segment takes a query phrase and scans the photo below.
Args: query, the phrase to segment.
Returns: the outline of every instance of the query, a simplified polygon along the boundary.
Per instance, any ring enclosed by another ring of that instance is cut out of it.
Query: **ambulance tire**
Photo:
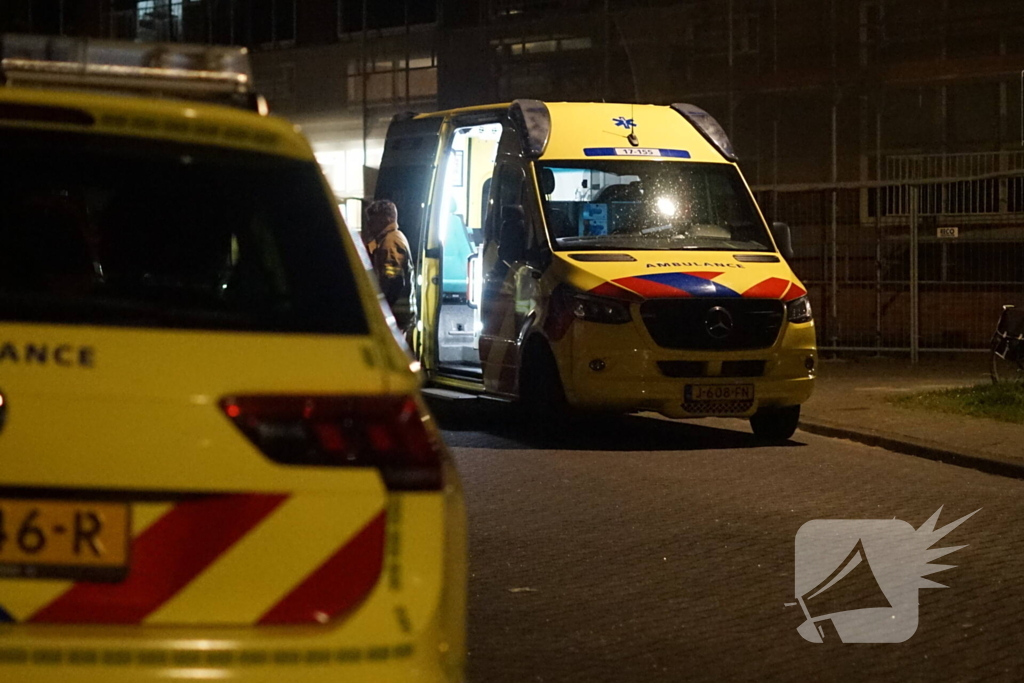
[[[541,338],[533,338],[526,343],[520,370],[519,387],[519,407],[524,414],[534,419],[539,418],[547,422],[552,418],[558,418],[567,412],[568,404],[558,370],[556,359],[545,341]]]
[[[784,441],[790,439],[796,431],[799,422],[800,412],[800,405],[777,408],[765,408],[757,411],[749,420],[754,433],[758,438],[770,441]]]

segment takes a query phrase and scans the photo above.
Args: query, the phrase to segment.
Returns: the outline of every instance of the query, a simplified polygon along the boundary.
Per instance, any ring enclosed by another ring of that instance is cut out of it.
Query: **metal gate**
[[[946,155],[944,165],[929,168],[933,161],[923,156],[889,159],[883,181],[754,188],[767,220],[787,222],[792,228],[795,256],[792,265],[807,286],[817,315],[820,348],[841,351],[907,352],[915,362],[921,352],[986,351],[1003,303],[1024,304],[1024,154],[996,155],[999,165],[986,165],[982,155]],[[942,177],[915,180],[914,175],[934,175]]]

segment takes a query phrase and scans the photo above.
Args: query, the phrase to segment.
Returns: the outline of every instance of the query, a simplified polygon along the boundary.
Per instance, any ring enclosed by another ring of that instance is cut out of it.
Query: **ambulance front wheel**
[[[764,408],[757,411],[750,419],[750,424],[755,435],[762,439],[773,441],[783,441],[792,437],[798,426],[800,414],[800,405],[777,408]]]
[[[528,414],[549,418],[566,411],[568,404],[558,370],[556,359],[545,341],[535,338],[528,343],[524,350],[519,379],[519,406]]]

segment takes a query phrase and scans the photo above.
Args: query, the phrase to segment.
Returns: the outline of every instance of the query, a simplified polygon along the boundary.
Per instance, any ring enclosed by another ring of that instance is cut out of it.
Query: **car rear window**
[[[0,320],[170,328],[308,333],[366,334],[367,324],[338,225],[315,164],[258,153],[94,135],[0,131]]]

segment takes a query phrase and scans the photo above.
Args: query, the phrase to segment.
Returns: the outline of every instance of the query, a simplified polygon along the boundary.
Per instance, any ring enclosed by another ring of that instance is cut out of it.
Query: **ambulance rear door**
[[[435,316],[437,279],[439,257],[427,242],[425,227],[430,216],[431,195],[440,156],[439,150],[445,117],[441,116],[410,118],[406,115],[397,115],[389,126],[375,192],[374,199],[388,199],[397,205],[399,226],[408,239],[413,252],[414,266],[414,288],[418,318],[421,322],[433,320]],[[433,369],[436,360],[435,337],[428,332],[424,334],[423,325],[419,323],[413,340],[414,350],[428,372]]]

